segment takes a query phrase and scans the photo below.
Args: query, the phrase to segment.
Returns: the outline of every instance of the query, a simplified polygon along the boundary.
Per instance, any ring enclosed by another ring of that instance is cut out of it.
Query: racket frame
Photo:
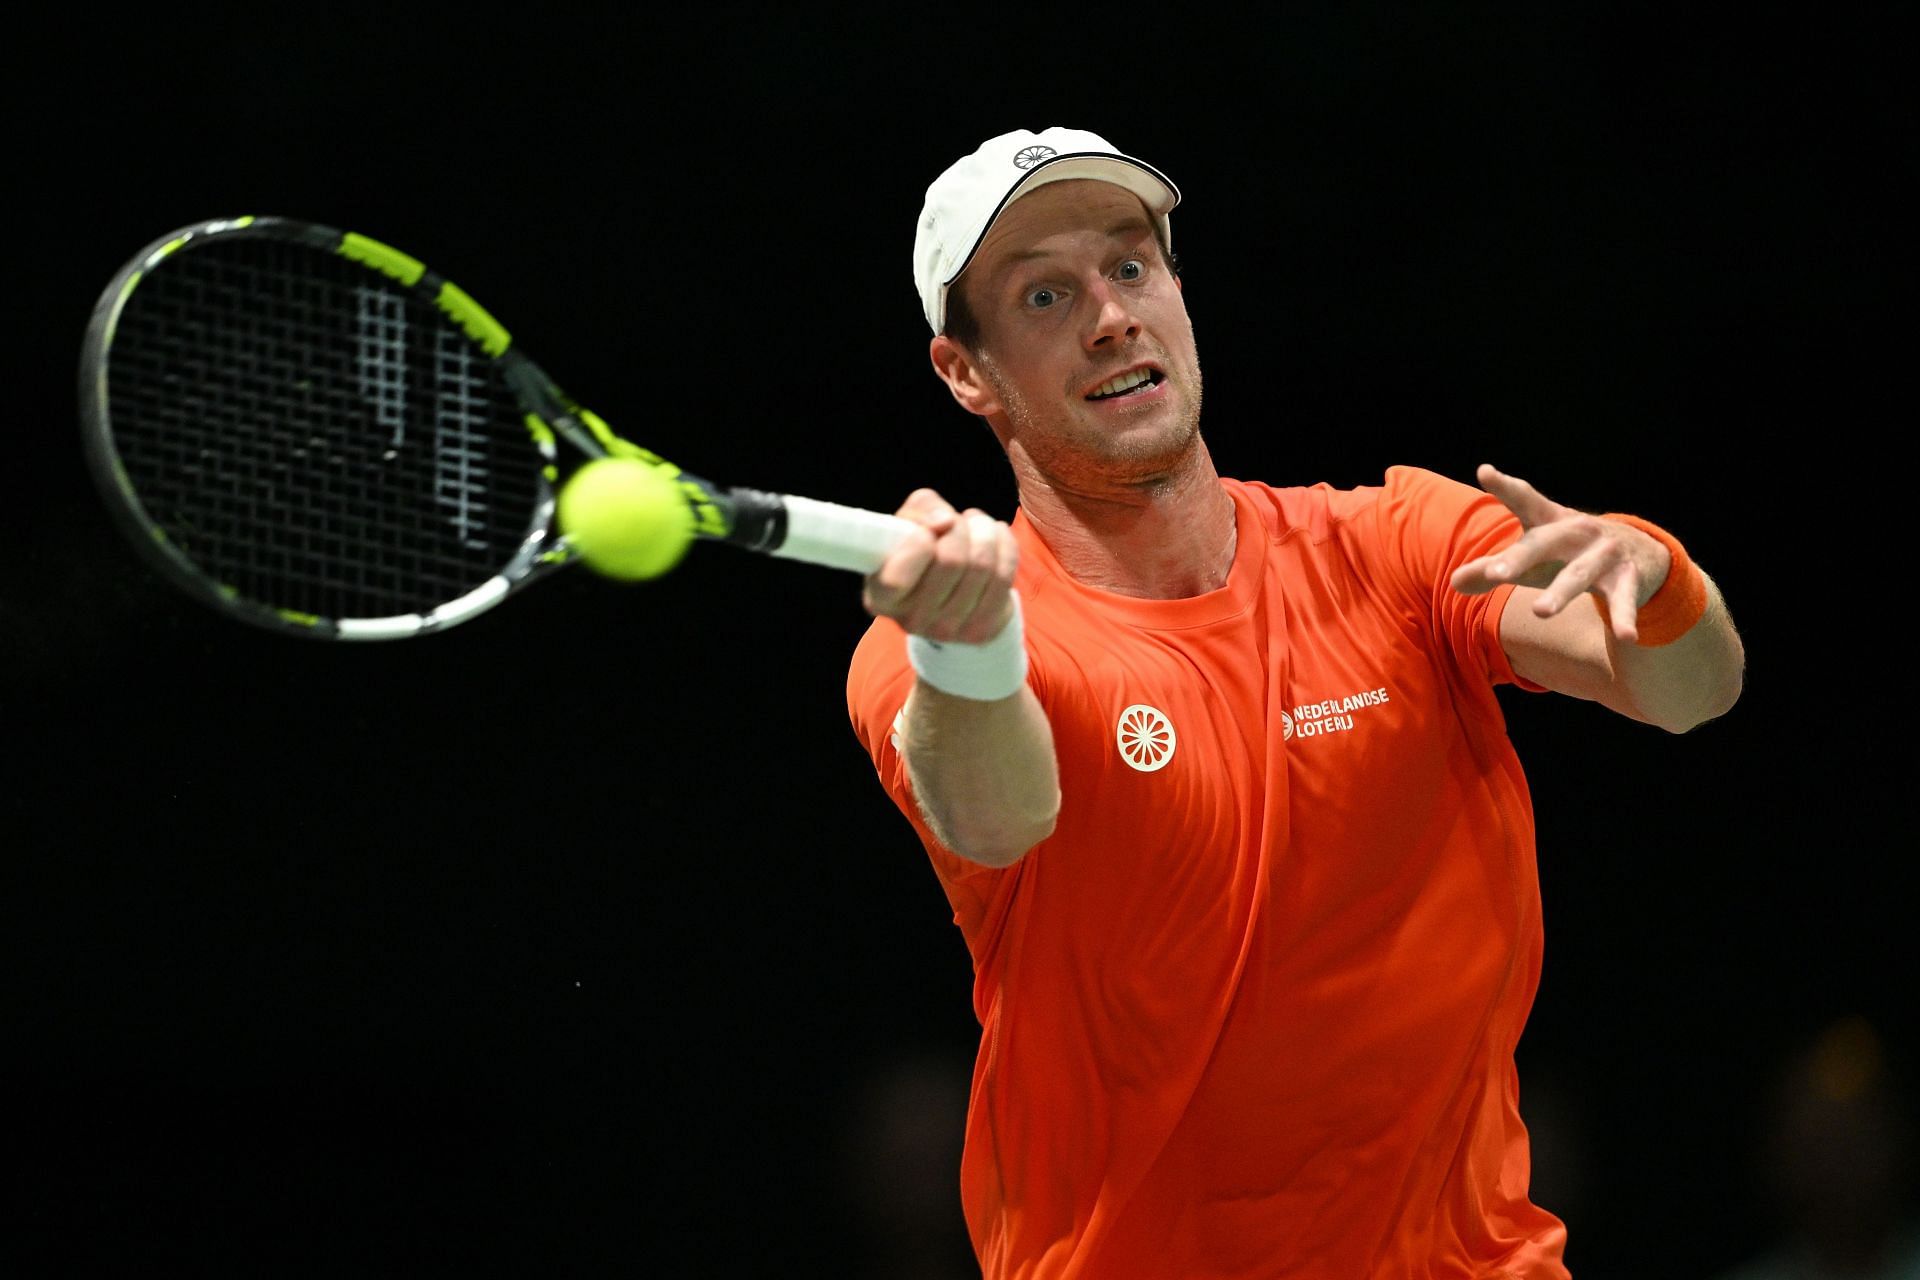
[[[557,440],[564,437],[582,464],[606,456],[636,458],[662,470],[674,481],[692,514],[696,539],[723,541],[747,550],[860,573],[871,572],[913,525],[901,518],[791,495],[718,486],[615,434],[603,419],[565,393],[512,339],[507,330],[461,288],[417,259],[370,237],[288,217],[248,217],[198,222],[158,237],[123,265],[99,295],[87,328],[80,361],[80,412],[86,463],[116,522],[149,564],[195,599],[227,615],[281,634],[327,640],[391,640],[444,630],[487,611],[514,592],[579,558],[554,525],[561,460]],[[147,510],[115,444],[110,395],[111,356],[121,317],[142,281],[174,256],[215,239],[234,237],[281,240],[352,261],[437,308],[484,354],[518,402],[540,465],[530,523],[515,552],[489,578],[454,599],[422,612],[373,617],[324,617],[251,599],[213,577],[181,549]]]

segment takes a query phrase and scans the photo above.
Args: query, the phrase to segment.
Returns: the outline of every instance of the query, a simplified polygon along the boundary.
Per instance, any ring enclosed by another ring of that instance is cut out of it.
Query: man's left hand
[[[1483,463],[1475,475],[1480,486],[1503,503],[1519,519],[1524,532],[1517,541],[1498,552],[1469,561],[1454,572],[1451,586],[1465,594],[1479,595],[1507,583],[1541,589],[1531,608],[1539,618],[1553,617],[1582,595],[1592,591],[1604,599],[1614,637],[1625,645],[1637,640],[1636,612],[1664,583],[1671,561],[1666,548],[1641,530],[1564,506],[1549,499],[1525,481]]]

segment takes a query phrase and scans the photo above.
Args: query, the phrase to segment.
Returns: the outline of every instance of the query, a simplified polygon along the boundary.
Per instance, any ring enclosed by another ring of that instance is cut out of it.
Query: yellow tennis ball
[[[670,570],[681,560],[694,537],[693,512],[672,478],[651,464],[632,458],[601,458],[587,464],[571,477],[556,500],[559,528],[589,567],[610,578],[631,582],[656,577]]]

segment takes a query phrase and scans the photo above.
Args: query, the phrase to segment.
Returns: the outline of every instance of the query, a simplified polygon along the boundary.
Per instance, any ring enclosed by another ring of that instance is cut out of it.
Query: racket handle
[[[767,554],[864,574],[875,571],[895,545],[918,525],[899,517],[792,495],[776,495],[786,514],[784,536],[776,545],[765,547]]]

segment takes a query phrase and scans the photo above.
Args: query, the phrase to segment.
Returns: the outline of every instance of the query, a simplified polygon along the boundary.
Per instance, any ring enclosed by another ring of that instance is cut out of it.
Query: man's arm
[[[929,827],[945,846],[969,860],[993,867],[1008,866],[1052,833],[1059,808],[1060,794],[1050,725],[1035,695],[1024,686],[1011,697],[987,703],[944,693],[919,679],[902,716],[900,744],[918,803]]]
[[[970,697],[941,688],[919,672],[899,722],[899,743],[922,815],[940,843],[969,860],[996,867],[1009,865],[1052,833],[1059,806],[1058,771],[1050,726],[1037,699],[1022,679],[1009,695],[988,698]],[[1007,526],[977,511],[959,513],[931,490],[919,490],[897,512],[921,525],[923,532],[907,538],[867,580],[863,599],[870,613],[895,619],[910,635],[952,646],[1018,641],[1006,628],[1020,626],[1012,590],[1018,549]]]
[[[1640,612],[1670,610],[1669,598],[1654,599],[1668,584],[1674,564],[1666,544],[1633,525],[1573,510],[1551,501],[1524,481],[1483,465],[1477,475],[1482,488],[1500,499],[1520,519],[1524,534],[1511,546],[1461,566],[1452,577],[1455,589],[1478,595],[1508,581],[1519,584],[1502,615],[1500,639],[1516,674],[1552,690],[1600,703],[1623,714],[1679,734],[1726,713],[1738,699],[1743,685],[1744,649],[1716,585],[1701,572],[1697,582],[1674,580],[1674,591],[1703,590],[1705,611],[1678,638],[1654,646],[1640,643]],[[1603,607],[1590,607],[1581,598],[1591,593]],[[1681,565],[1683,576],[1699,571]]]

